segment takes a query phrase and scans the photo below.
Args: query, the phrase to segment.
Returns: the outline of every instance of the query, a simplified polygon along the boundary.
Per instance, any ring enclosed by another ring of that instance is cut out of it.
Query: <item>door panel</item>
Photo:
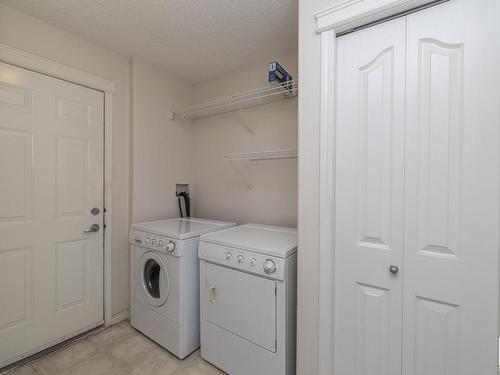
[[[0,223],[23,221],[31,220],[31,203],[33,156],[32,152],[33,148],[33,139],[32,134],[22,131],[16,131],[5,129],[0,129],[0,172],[3,180],[0,186]]]
[[[206,320],[242,338],[273,352],[276,352],[276,298],[275,291],[276,285],[275,281],[219,266],[209,263],[205,263],[205,299],[204,304]]]
[[[93,222],[103,226],[103,93],[2,63],[0,67],[0,176],[0,298],[0,367],[55,341],[100,324],[103,319],[103,232],[83,233]],[[90,214],[91,207],[99,207],[102,213],[96,216]]]
[[[402,284],[400,274],[391,274],[388,269],[392,264],[401,268],[403,252],[403,197],[405,58],[405,18],[395,20],[358,32],[338,38],[337,53],[336,183],[335,240],[335,324],[336,340],[334,365],[336,374],[357,374],[390,375],[401,374],[401,346]]]
[[[403,373],[407,375],[491,375],[497,372],[498,299],[499,161],[499,82],[500,40],[496,15],[500,14],[499,3],[493,0],[470,1],[456,0],[407,16],[407,101],[405,229],[404,290]]]

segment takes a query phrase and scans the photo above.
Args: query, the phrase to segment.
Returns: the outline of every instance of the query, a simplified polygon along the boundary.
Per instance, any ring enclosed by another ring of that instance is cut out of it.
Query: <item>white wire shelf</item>
[[[184,120],[195,119],[244,109],[272,102],[276,100],[297,96],[298,90],[298,80],[296,79],[283,84],[276,83],[267,85],[263,87],[242,93],[221,98],[200,104],[186,107],[174,110],[172,115],[174,120]]]
[[[224,155],[224,159],[231,161],[258,161],[267,160],[290,159],[295,159],[298,157],[298,153],[297,149],[280,149],[282,150],[259,151],[255,152],[237,153],[229,153]]]

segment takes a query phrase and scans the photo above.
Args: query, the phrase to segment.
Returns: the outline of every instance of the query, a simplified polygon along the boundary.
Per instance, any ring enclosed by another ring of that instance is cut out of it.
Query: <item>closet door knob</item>
[[[392,264],[389,268],[389,271],[393,274],[397,274],[399,270],[399,268],[397,266],[393,265]]]

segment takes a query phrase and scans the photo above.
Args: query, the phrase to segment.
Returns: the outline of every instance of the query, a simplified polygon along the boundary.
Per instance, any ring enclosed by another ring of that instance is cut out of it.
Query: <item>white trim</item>
[[[104,119],[105,123],[104,130],[104,137],[105,159],[104,172],[105,176],[104,185],[104,205],[105,209],[104,216],[104,222],[106,226],[104,233],[104,320],[106,326],[112,325],[112,237],[112,175],[112,102],[113,94],[110,92],[105,92],[104,99]]]
[[[320,276],[319,291],[319,321],[323,325],[319,331],[319,351],[318,366],[319,374],[331,374],[333,369],[334,327],[333,307],[334,263],[334,214],[335,196],[334,192],[335,180],[335,173],[331,173],[335,168],[335,78],[336,68],[335,63],[336,35],[334,29],[321,33],[321,77],[320,128],[320,199],[321,203],[320,208],[320,257],[319,272]],[[324,351],[323,348],[330,348]]]
[[[70,67],[58,63],[6,45],[0,43],[0,61],[33,71],[94,89],[105,92],[114,93],[116,89],[115,83],[110,81]]]
[[[320,324],[318,339],[318,371],[320,375],[332,374],[334,369],[334,308],[334,267],[335,255],[334,251],[335,217],[334,213],[335,163],[335,103],[336,73],[335,69],[336,55],[336,37],[338,33],[391,17],[418,7],[444,1],[440,0],[338,0],[335,5],[315,14],[317,21],[317,31],[321,36],[321,67],[320,124],[320,172],[319,191],[320,197],[319,260],[319,294],[318,317]]]
[[[112,312],[111,269],[112,241],[111,237],[112,229],[111,212],[112,182],[112,98],[116,87],[115,83],[90,74],[58,63],[14,48],[0,43],[0,61],[12,65],[63,80],[104,92],[104,142],[105,152],[104,181],[106,213],[104,215],[106,226],[104,238],[104,323],[107,326],[112,324]]]
[[[109,325],[113,325],[121,322],[125,320],[129,319],[129,311],[128,309],[112,315],[111,320]]]
[[[435,0],[344,0],[324,10],[320,11],[315,14],[317,25],[316,31],[320,33],[327,30],[335,30],[337,34],[352,29],[405,12],[411,9],[427,5],[437,1]]]

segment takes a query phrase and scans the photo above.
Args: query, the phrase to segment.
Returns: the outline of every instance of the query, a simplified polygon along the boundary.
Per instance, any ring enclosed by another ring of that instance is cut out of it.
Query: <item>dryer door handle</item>
[[[209,302],[212,303],[216,303],[217,291],[215,286],[210,286],[209,289]]]

